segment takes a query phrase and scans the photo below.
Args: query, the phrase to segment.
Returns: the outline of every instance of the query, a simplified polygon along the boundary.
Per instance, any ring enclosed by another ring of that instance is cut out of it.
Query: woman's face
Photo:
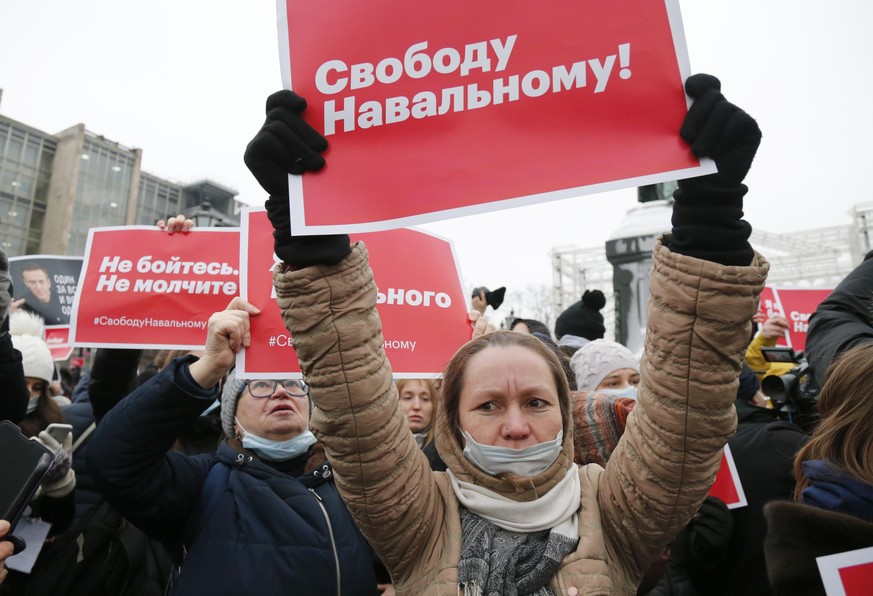
[[[39,398],[46,389],[48,385],[43,379],[36,378],[32,377],[25,377],[26,385],[30,393],[31,398]]]
[[[278,441],[290,439],[300,434],[308,429],[310,419],[309,396],[293,397],[283,386],[282,382],[277,382],[275,389],[269,397],[253,397],[248,384],[244,389],[238,402],[236,417],[245,430],[263,438]],[[237,432],[242,435],[237,427]]]
[[[427,429],[431,424],[433,409],[433,405],[432,396],[426,384],[418,379],[405,382],[399,396],[402,409],[408,420],[410,429],[415,433],[421,432]]]
[[[640,382],[640,374],[632,368],[622,368],[614,371],[605,377],[594,390],[609,389],[623,389],[632,386],[638,386]]]
[[[519,449],[554,439],[563,427],[557,389],[552,372],[548,364],[539,354],[521,346],[488,347],[471,357],[464,372],[465,381],[460,393],[459,414],[460,427],[481,444]]]

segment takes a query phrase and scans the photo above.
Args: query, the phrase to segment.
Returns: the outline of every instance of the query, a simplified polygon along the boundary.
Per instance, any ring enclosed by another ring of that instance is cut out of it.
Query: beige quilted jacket
[[[578,469],[582,490],[579,514],[579,543],[575,552],[567,556],[550,584],[556,594],[634,594],[650,559],[687,523],[709,490],[720,461],[722,447],[736,430],[734,404],[739,370],[758,298],[769,266],[759,255],[749,267],[728,267],[672,253],[661,240],[654,251],[646,344],[638,403],[628,421],[626,431],[605,469],[593,465]],[[358,525],[384,561],[400,594],[458,594],[457,571],[462,538],[457,500],[444,473],[433,473],[406,425],[384,351],[374,283],[365,248],[361,243],[337,266],[274,272],[277,299],[316,405],[311,425],[334,467],[338,487]],[[437,446],[443,459],[459,479],[478,483],[515,500],[532,500],[548,491],[573,465],[572,424],[565,420],[564,452],[551,467],[522,486],[486,475],[468,462],[444,424],[445,413],[437,410]]]

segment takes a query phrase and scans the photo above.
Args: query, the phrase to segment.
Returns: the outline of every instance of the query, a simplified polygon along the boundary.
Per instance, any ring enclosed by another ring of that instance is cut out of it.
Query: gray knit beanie
[[[239,399],[242,392],[245,386],[245,381],[236,377],[234,369],[229,372],[222,391],[221,400],[221,419],[222,427],[227,437],[235,437],[234,424],[234,420]]]
[[[593,391],[606,376],[619,369],[630,368],[639,373],[639,361],[628,348],[616,342],[604,339],[597,339],[588,343],[575,352],[571,360],[570,365],[576,376],[577,390],[582,391]]]
[[[246,381],[242,379],[238,379],[235,374],[235,368],[228,373],[221,395],[221,419],[222,427],[227,437],[235,437],[234,423],[239,399],[245,387]],[[310,398],[309,403],[310,414],[313,409],[313,404]]]

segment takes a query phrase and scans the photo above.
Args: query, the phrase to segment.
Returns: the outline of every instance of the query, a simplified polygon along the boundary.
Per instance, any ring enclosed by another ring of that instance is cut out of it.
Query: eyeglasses
[[[307,384],[301,380],[284,380],[280,381],[274,380],[254,380],[245,382],[252,396],[256,398],[268,398],[272,396],[278,385],[281,385],[290,396],[299,398],[306,397],[309,392],[309,388]]]

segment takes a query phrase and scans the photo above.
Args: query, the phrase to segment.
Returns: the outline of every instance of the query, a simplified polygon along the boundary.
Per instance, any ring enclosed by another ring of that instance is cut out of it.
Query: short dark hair
[[[49,278],[50,276],[49,272],[43,266],[38,263],[33,261],[30,261],[25,263],[22,269],[22,273],[29,271],[34,271],[39,270],[45,273],[46,277]]]

